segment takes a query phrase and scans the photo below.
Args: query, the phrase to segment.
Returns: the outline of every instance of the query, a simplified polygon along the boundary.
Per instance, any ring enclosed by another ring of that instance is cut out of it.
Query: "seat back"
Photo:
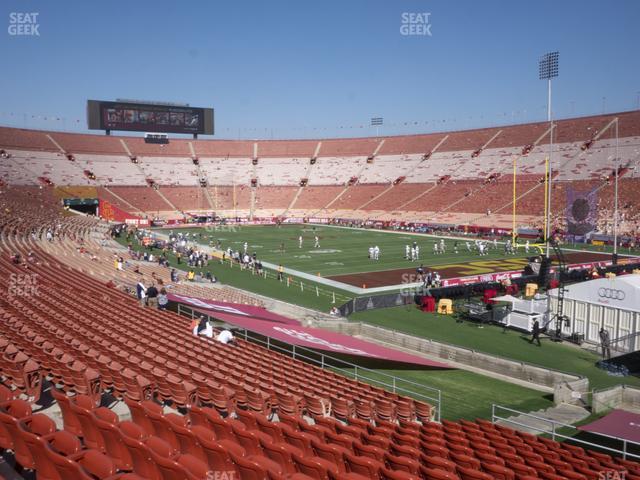
[[[256,463],[249,460],[242,456],[238,456],[230,451],[230,455],[239,473],[240,478],[243,480],[263,480],[267,478],[267,470]]]
[[[94,424],[91,411],[85,408],[78,403],[71,400],[70,405],[71,409],[78,419],[82,429],[83,442],[87,448],[94,449],[104,452],[105,450],[105,443],[100,433]]]
[[[129,409],[131,414],[131,418],[133,422],[143,428],[147,435],[154,435],[154,429],[153,425],[146,415],[145,410],[140,402],[131,399],[126,396],[125,395],[124,400]]]
[[[6,448],[28,452],[24,443],[18,433],[18,429],[17,424],[19,419],[31,416],[32,412],[30,404],[22,399],[16,399],[5,403],[0,408],[0,424],[5,428],[0,430],[0,446]]]
[[[82,437],[82,428],[79,420],[71,408],[70,404],[70,400],[66,393],[54,387],[50,389],[51,394],[56,401],[61,411],[63,419],[64,429],[77,436]]]
[[[38,473],[38,478],[45,480],[62,480],[53,463],[46,454],[47,446],[47,442],[43,437],[56,433],[55,422],[47,416],[43,414],[34,414],[33,416],[23,419],[18,422],[18,432],[29,452],[33,467]],[[24,466],[21,458],[27,458],[25,454],[16,450],[15,454],[17,462]]]
[[[244,455],[244,450],[239,444],[233,444],[228,441],[224,441],[224,446],[217,441],[214,434],[211,430],[201,426],[195,426],[190,429],[195,435],[199,444],[203,450],[210,468],[215,471],[236,471],[235,465],[229,455],[229,451],[235,450],[236,454],[240,456]]]
[[[376,479],[380,478],[379,477],[378,471],[385,466],[382,463],[373,459],[374,458],[363,457],[347,454],[345,458],[348,471],[354,473],[361,475],[367,478]]]
[[[45,452],[46,457],[51,462],[56,473],[56,477],[42,477],[45,478],[56,478],[62,480],[92,480],[93,478],[84,470],[80,464],[70,458],[59,454],[48,448]],[[40,471],[38,471],[38,480],[40,480]]]
[[[315,480],[325,480],[328,478],[329,472],[325,465],[310,458],[309,458],[295,454],[292,457],[297,470],[301,473]],[[337,476],[345,472],[340,472],[336,469],[333,473]]]
[[[193,456],[206,463],[207,459],[206,456],[195,435],[188,426],[186,422],[186,417],[172,413],[168,413],[165,417],[169,427],[177,440],[178,444],[178,448],[182,454],[188,454]]]
[[[133,472],[141,476],[150,480],[162,480],[161,474],[158,470],[157,465],[151,459],[150,453],[148,448],[141,440],[145,438],[145,433],[138,425],[131,422],[121,422],[119,428],[122,435],[122,440],[128,451],[132,461]]]
[[[105,449],[106,453],[113,461],[118,469],[127,471],[133,468],[131,455],[125,444],[123,443],[121,431],[117,428],[118,418],[111,410],[101,407],[92,412],[92,419],[96,428],[100,433],[105,443]]]

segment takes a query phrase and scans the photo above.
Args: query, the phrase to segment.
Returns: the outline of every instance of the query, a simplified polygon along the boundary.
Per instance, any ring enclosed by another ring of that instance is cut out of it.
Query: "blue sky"
[[[560,77],[553,83],[555,118],[637,109],[640,95],[640,59],[636,26],[640,23],[640,1],[487,1],[351,0],[314,2],[305,0],[240,1],[128,1],[4,0],[0,4],[0,56],[3,71],[0,77],[0,125],[86,132],[86,100],[123,98],[180,102],[216,108],[216,138],[290,138],[375,135],[369,124],[371,116],[385,117],[380,134],[416,133],[542,120],[546,117],[546,83],[538,80],[537,61],[544,52],[560,50]],[[8,31],[11,12],[38,12],[39,36],[11,36]],[[429,13],[431,36],[405,36],[400,33],[402,13]]]

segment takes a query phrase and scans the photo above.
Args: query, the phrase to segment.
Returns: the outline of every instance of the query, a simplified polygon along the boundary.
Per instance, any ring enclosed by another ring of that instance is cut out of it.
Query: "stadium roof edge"
[[[379,141],[383,139],[410,138],[451,134],[457,134],[467,132],[471,133],[492,130],[517,127],[536,126],[547,124],[547,121],[506,124],[469,129],[453,130],[446,130],[409,134],[351,137],[331,137],[297,138],[264,139],[256,138],[251,139],[245,138],[197,138],[196,142],[219,142],[223,141],[234,142],[259,142],[264,143],[287,142],[349,141],[357,141],[372,140]],[[617,116],[631,116],[635,114],[640,116],[640,110],[635,109],[624,111],[602,114],[560,118],[554,119],[554,123],[563,123],[573,121],[581,121],[602,118],[613,118]],[[32,129],[20,127],[0,125],[0,129],[49,134],[58,134],[91,136],[105,139],[105,134],[55,130]],[[111,138],[143,138],[144,132],[139,135],[110,135]],[[194,140],[189,138],[177,137],[172,140],[189,142]]]

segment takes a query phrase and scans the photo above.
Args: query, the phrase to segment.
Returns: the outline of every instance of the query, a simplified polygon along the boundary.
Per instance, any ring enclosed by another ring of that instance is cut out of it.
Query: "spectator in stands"
[[[146,291],[147,301],[147,305],[150,307],[154,308],[158,308],[158,291],[156,287],[154,282],[152,282],[150,287],[148,287]]]
[[[144,307],[146,304],[146,288],[143,283],[141,279],[136,286],[136,293],[141,307]]]
[[[235,338],[230,330],[226,329],[223,329],[215,338],[215,340],[221,343],[226,344],[231,344],[235,343]]]
[[[197,336],[202,335],[206,336],[210,338],[213,336],[213,330],[211,325],[206,319],[204,315],[200,315],[199,318],[194,320],[193,324],[193,334]]]
[[[160,310],[166,310],[168,305],[168,301],[167,292],[165,288],[161,288],[157,298],[158,308]]]
[[[195,273],[193,269],[192,269],[188,272],[187,276],[187,280],[193,282],[195,278]]]
[[[178,274],[175,268],[172,268],[170,274],[171,282],[174,283],[178,282]]]

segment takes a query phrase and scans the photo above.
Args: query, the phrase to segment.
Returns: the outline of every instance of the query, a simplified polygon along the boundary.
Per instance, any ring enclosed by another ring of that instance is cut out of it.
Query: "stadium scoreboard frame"
[[[88,129],[93,130],[104,130],[108,135],[112,130],[142,132],[188,134],[196,136],[200,134],[209,135],[214,135],[214,110],[210,108],[192,107],[188,105],[157,103],[148,103],[128,101],[110,101],[88,100],[87,105],[87,113]]]

